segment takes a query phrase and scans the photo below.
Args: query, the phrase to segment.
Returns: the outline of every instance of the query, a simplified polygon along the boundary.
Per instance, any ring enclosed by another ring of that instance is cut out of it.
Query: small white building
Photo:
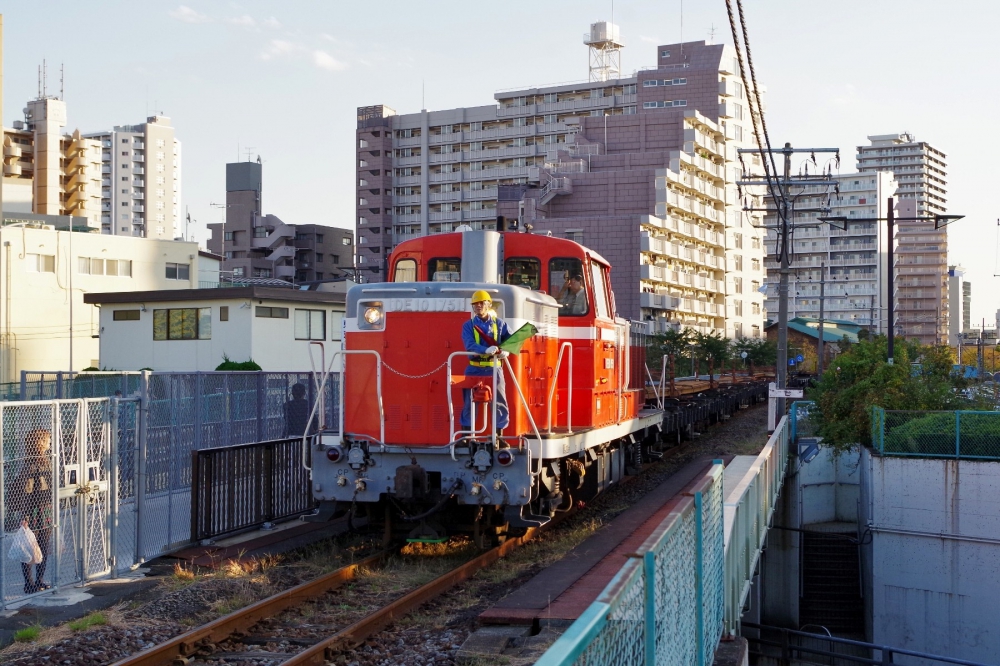
[[[312,369],[309,348],[312,341],[326,342],[328,360],[332,349],[340,349],[345,299],[344,291],[311,291],[277,287],[247,286],[220,288],[86,294],[85,302],[100,306],[100,367],[117,370],[138,370],[146,367],[158,371],[212,371],[226,358],[238,362],[253,360],[265,371],[307,372]],[[319,353],[313,351],[319,369]]]

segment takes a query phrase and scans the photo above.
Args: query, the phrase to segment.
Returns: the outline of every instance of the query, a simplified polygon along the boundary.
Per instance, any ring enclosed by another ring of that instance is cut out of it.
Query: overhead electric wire
[[[779,233],[780,241],[776,243],[777,259],[779,263],[788,250],[787,221],[782,203],[784,199],[784,195],[776,184],[778,178],[778,174],[766,129],[759,92],[756,87],[756,79],[750,58],[748,35],[744,18],[741,1],[737,1],[742,29],[743,40],[747,50],[748,61],[745,65],[740,42],[740,32],[737,28],[732,6],[732,0],[726,0],[727,11],[742,82],[747,95],[754,134],[761,157],[769,192],[775,203],[776,211],[781,223],[781,229]],[[746,71],[749,67],[751,75],[749,82]],[[766,146],[767,156],[763,155]],[[758,115],[760,122],[761,127],[758,126]],[[751,97],[751,82],[753,91]],[[772,169],[774,181],[772,182]],[[754,108],[756,101],[756,113]]]

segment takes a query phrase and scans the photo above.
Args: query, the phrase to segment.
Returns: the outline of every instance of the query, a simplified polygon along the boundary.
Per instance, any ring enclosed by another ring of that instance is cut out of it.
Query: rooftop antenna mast
[[[61,63],[60,68],[60,94],[59,98],[64,100],[64,63]]]
[[[45,59],[43,59],[42,72],[42,97],[47,96],[47,63]]]
[[[244,149],[247,155],[247,162],[251,162],[251,154],[255,149],[255,147],[249,146],[248,146],[244,148]]]

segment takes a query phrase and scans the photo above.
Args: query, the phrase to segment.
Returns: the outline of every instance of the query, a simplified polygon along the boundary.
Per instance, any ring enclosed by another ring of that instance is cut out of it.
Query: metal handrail
[[[561,343],[553,378],[548,397],[547,424],[547,433],[551,435],[552,429],[552,408],[555,390],[558,382],[558,378],[565,349],[569,348],[568,377],[567,393],[568,397],[567,428],[567,433],[572,433],[571,421],[572,417],[573,369],[573,348],[572,343],[568,342]]]
[[[856,655],[816,649],[803,646],[791,645],[769,641],[759,638],[752,638],[748,639],[763,645],[777,647],[826,656],[831,656],[864,664],[893,664],[893,654],[909,656],[965,666],[988,666],[983,663],[938,655],[849,639],[824,635],[748,622],[742,622],[744,627],[765,631],[775,631],[780,633],[784,639],[790,636],[797,636],[857,647],[861,647],[881,651],[881,659],[873,659]]]
[[[531,413],[530,407],[525,398],[510,363],[509,358],[503,357],[502,362],[506,364],[507,368],[511,375],[512,382],[516,389],[527,416],[537,439],[541,442],[541,436],[533,417]]]
[[[451,388],[451,369],[453,359],[457,356],[473,357],[483,355],[477,352],[455,351],[448,356],[446,368],[448,375],[448,382],[447,395],[449,414],[449,446],[452,459],[457,460],[455,452],[456,436],[460,434],[466,433],[474,437],[480,433],[475,428],[475,408],[470,404],[470,431],[455,430],[454,407]],[[496,416],[497,366],[492,366],[493,390],[493,419],[491,437],[496,440]]]

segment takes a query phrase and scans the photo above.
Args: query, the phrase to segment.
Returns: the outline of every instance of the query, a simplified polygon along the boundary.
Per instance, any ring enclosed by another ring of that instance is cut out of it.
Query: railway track
[[[318,599],[356,579],[363,570],[380,567],[393,555],[385,551],[279,593],[177,636],[170,640],[116,662],[112,666],[182,666],[198,660],[211,660],[218,651],[218,644],[233,638],[237,639],[258,623],[304,603]],[[302,651],[295,654],[258,652],[252,654],[257,659],[270,659],[283,666],[323,665],[339,652],[355,647],[388,625],[467,579],[531,540],[545,528],[531,529],[523,536],[509,539],[499,546],[481,554],[319,641],[311,644],[307,643]],[[295,638],[294,643],[301,645],[303,641]],[[547,528],[561,521],[552,521]]]
[[[395,621],[466,580],[529,541],[541,532],[554,527],[576,512],[572,511],[536,530],[529,530],[524,536],[509,539],[501,545],[479,555],[353,622],[344,622],[341,629],[327,629],[328,636],[319,640],[289,637],[248,636],[248,632],[259,623],[308,602],[317,600],[359,578],[362,571],[381,568],[394,553],[385,551],[279,593],[177,636],[170,640],[116,662],[112,666],[178,666],[227,657],[249,657],[287,666],[326,664],[338,654],[356,647]],[[738,410],[739,404],[757,392],[748,385],[732,405],[685,404],[675,416],[674,428],[714,416],[729,409]],[[220,649],[220,644],[230,640],[246,644],[267,644],[269,637],[285,645],[284,652],[263,651],[235,653]],[[683,455],[693,443],[677,441],[679,445],[664,451],[664,460]],[[301,647],[294,655],[287,652]],[[713,397],[709,401],[718,402],[720,398]]]

